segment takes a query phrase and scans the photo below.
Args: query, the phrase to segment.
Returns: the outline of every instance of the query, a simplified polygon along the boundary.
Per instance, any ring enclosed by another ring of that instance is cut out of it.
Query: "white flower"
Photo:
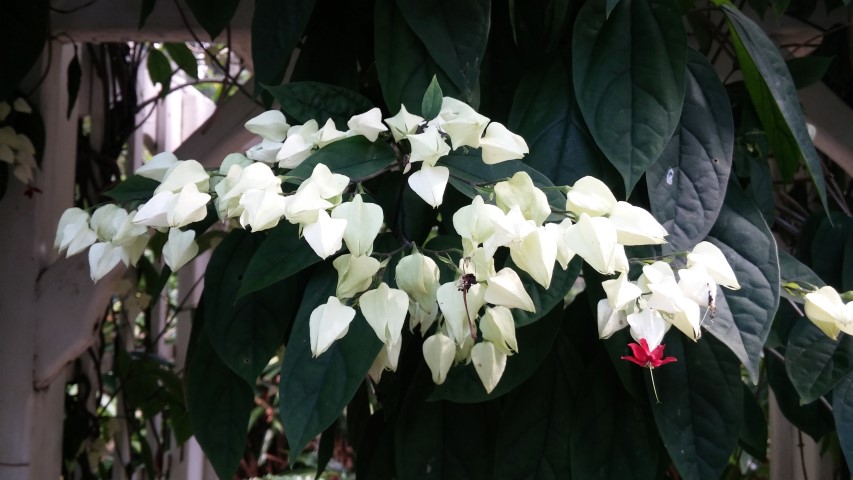
[[[628,246],[639,245],[659,244],[666,243],[664,237],[668,235],[664,228],[648,211],[625,202],[619,201],[610,213],[610,219],[616,228],[617,240],[620,244]]]
[[[309,319],[310,343],[313,357],[317,357],[323,353],[337,340],[346,335],[348,328],[356,313],[353,308],[342,304],[337,297],[329,297],[326,303],[315,308],[312,312]]]
[[[438,385],[442,384],[446,379],[447,374],[455,359],[456,348],[453,340],[439,332],[426,339],[423,343],[422,348],[425,361],[432,374],[433,382]]]
[[[493,343],[488,341],[484,341],[473,346],[471,353],[471,358],[477,373],[487,393],[491,393],[497,385],[501,378],[506,367],[507,355],[497,349]]]
[[[503,306],[510,308],[516,308],[530,312],[535,312],[535,306],[531,298],[524,288],[520,278],[516,272],[507,266],[501,270],[495,275],[488,279],[485,295],[485,301],[490,304]]]
[[[741,288],[732,269],[722,251],[715,245],[704,240],[695,246],[692,252],[687,255],[687,261],[688,267],[692,266],[696,264],[700,264],[706,269],[708,273],[718,284],[727,288],[735,290]]]
[[[354,297],[357,294],[369,288],[373,279],[380,267],[380,263],[377,259],[367,256],[356,256],[349,254],[344,254],[333,260],[333,267],[338,271],[338,279],[336,291],[336,296],[343,299]]]
[[[679,278],[678,285],[684,295],[700,305],[709,305],[715,302],[717,291],[717,284],[701,264],[696,264],[686,269],[677,270]]]
[[[179,160],[172,152],[162,152],[154,156],[135,171],[136,174],[146,178],[150,178],[159,182],[163,181],[167,172],[178,164]]]
[[[617,236],[615,227],[609,219],[604,217],[591,218],[585,213],[581,213],[577,223],[568,227],[563,238],[569,248],[584,259],[587,263],[602,274],[608,275],[618,272],[625,272],[629,267],[624,247],[617,242]]]
[[[624,310],[615,310],[611,308],[607,299],[601,299],[597,305],[597,319],[599,338],[606,339],[613,335],[616,332],[627,326],[627,312]]]
[[[545,229],[553,232],[557,241],[557,254],[556,259],[563,270],[567,269],[569,263],[575,255],[575,252],[571,250],[565,240],[565,236],[572,223],[570,219],[566,218],[559,224],[553,223],[548,223],[544,225]]]
[[[411,134],[406,137],[410,141],[411,148],[410,163],[422,161],[425,165],[434,166],[440,158],[450,153],[450,148],[445,141],[436,127],[432,126],[427,126],[422,133],[416,134]]]
[[[325,210],[319,210],[316,222],[309,224],[304,227],[303,234],[304,238],[319,257],[324,259],[341,249],[343,240],[348,223],[346,219],[331,218]]]
[[[177,228],[170,228],[167,241],[163,246],[163,257],[165,262],[173,272],[177,271],[197,255],[199,248],[195,240],[195,231],[191,230],[183,231]]]
[[[537,229],[535,222],[524,217],[519,207],[514,205],[505,216],[496,220],[494,234],[484,242],[484,248],[488,251],[493,253],[498,246],[506,246],[514,242],[519,242],[531,233]]]
[[[390,127],[390,131],[396,143],[409,135],[414,133],[420,124],[425,121],[422,117],[410,113],[406,110],[405,105],[401,105],[401,109],[395,116],[385,119],[385,123]]]
[[[406,292],[412,299],[414,303],[419,304],[429,311],[436,302],[436,293],[439,286],[439,268],[435,261],[416,250],[399,260],[395,269],[395,281],[398,287]]]
[[[333,207],[332,203],[322,198],[320,192],[320,187],[305,180],[296,193],[286,198],[285,215],[290,223],[295,224],[308,225],[317,221],[318,212]]]
[[[280,194],[281,179],[277,177],[268,165],[260,162],[254,163],[244,167],[239,163],[232,164],[225,178],[218,182],[214,188],[217,194],[216,205],[220,218],[225,219],[240,216],[244,209],[240,204],[242,196],[250,190],[270,190],[274,193]]]
[[[112,241],[119,226],[128,214],[124,209],[114,204],[106,204],[96,209],[91,218],[90,225],[97,235],[99,240],[106,242]]]
[[[437,291],[437,300],[441,311],[444,315],[448,331],[458,345],[462,345],[471,332],[469,322],[474,322],[478,317],[479,310],[485,303],[485,289],[478,283],[469,287],[465,299],[456,282],[449,282],[440,286]]]
[[[14,100],[13,105],[14,110],[21,113],[32,113],[32,109],[25,99],[21,97],[19,97]]]
[[[379,108],[373,108],[367,112],[351,117],[347,124],[349,129],[356,134],[364,136],[371,142],[375,142],[380,132],[389,130],[382,122],[381,112]]]
[[[336,141],[347,137],[347,132],[338,131],[333,120],[329,118],[321,129],[318,130],[314,137],[314,142],[318,148],[322,148]]]
[[[419,170],[408,177],[408,184],[416,194],[429,204],[435,208],[441,205],[448,180],[449,180],[449,168],[442,166],[430,166],[425,163]]]
[[[277,142],[264,139],[259,143],[249,148],[245,153],[246,157],[252,160],[271,164],[277,161],[277,155],[281,149],[283,144],[282,142]]]
[[[407,294],[402,290],[390,288],[386,283],[382,282],[377,288],[364,292],[359,299],[359,306],[363,315],[376,334],[379,339],[389,347],[401,341],[401,332],[407,315],[409,299]]]
[[[578,180],[567,194],[567,204],[566,209],[578,215],[584,213],[592,217],[607,215],[611,212],[616,205],[617,201],[607,185],[595,177],[587,176]]]
[[[381,206],[371,203],[364,203],[360,195],[355,195],[352,201],[340,204],[332,212],[331,217],[337,219],[343,219],[347,221],[343,239],[350,253],[357,255],[368,255],[372,253],[373,243],[383,224],[383,212]]]
[[[207,212],[206,206],[212,196],[208,194],[199,192],[195,183],[189,183],[177,194],[167,190],[157,194],[140,207],[134,218],[133,222],[137,224],[159,228],[173,227],[180,228],[195,222],[203,220],[206,216]]]
[[[554,231],[539,227],[524,238],[519,242],[514,242],[509,245],[511,258],[516,265],[531,276],[534,280],[545,288],[549,288],[557,255],[557,238]]]
[[[89,250],[89,254],[90,276],[95,283],[116,267],[122,260],[122,249],[109,242],[99,242],[92,245]]]
[[[291,127],[288,132],[287,137],[274,159],[279,162],[279,167],[288,169],[292,169],[296,167],[309,157],[314,146],[314,139],[318,131],[318,123],[313,119],[300,126]]]
[[[512,314],[508,308],[501,306],[487,308],[479,323],[480,329],[485,340],[493,343],[496,349],[507,355],[518,352],[518,347],[514,320]]]
[[[607,280],[602,282],[602,286],[607,296],[608,303],[613,310],[621,310],[625,308],[642,295],[642,290],[636,285],[628,280],[628,274],[624,272],[616,279]]]
[[[189,184],[195,184],[198,192],[209,192],[209,176],[202,165],[195,160],[186,160],[184,161],[179,161],[167,170],[162,183],[154,191],[155,195],[162,192],[168,191],[176,194]]]
[[[223,160],[219,168],[218,173],[225,175],[231,171],[231,167],[236,165],[243,169],[244,169],[256,163],[243,154],[239,153],[229,153]]]
[[[495,223],[503,219],[504,215],[501,209],[497,206],[485,203],[480,195],[476,195],[471,204],[460,208],[453,216],[453,222],[454,228],[463,241],[463,249],[467,257],[476,247],[480,245],[493,235],[495,230]]]
[[[497,206],[507,213],[514,206],[519,207],[524,217],[533,221],[537,226],[541,226],[551,213],[546,194],[534,185],[532,180],[526,172],[520,170],[507,181],[498,182],[494,188]]]
[[[485,134],[480,141],[480,145],[482,149],[482,158],[483,162],[490,165],[513,159],[522,159],[529,151],[528,145],[522,137],[509,131],[505,126],[497,122],[491,122],[486,129]]]
[[[339,203],[343,192],[349,184],[350,178],[344,175],[332,173],[328,167],[324,164],[318,163],[314,168],[310,177],[301,184],[297,190],[298,192],[311,186],[317,187],[317,191],[321,198],[330,202],[335,205]]]
[[[287,201],[280,193],[278,186],[272,186],[265,189],[249,189],[240,197],[239,204],[242,210],[240,217],[240,223],[245,228],[250,226],[253,232],[274,228],[285,214]]]
[[[684,295],[673,278],[667,278],[659,283],[649,283],[648,288],[653,292],[647,303],[648,307],[658,310],[668,322],[680,330],[687,336],[693,340],[697,340],[700,336],[700,308],[698,304]]]
[[[389,346],[387,345],[381,349],[369,370],[368,374],[374,383],[379,383],[382,374],[385,370],[396,371],[401,350],[402,345],[402,341],[398,341],[397,343]]]
[[[55,246],[60,252],[67,249],[67,256],[69,257],[82,251],[97,241],[97,235],[89,226],[89,214],[82,209],[74,207],[66,210],[62,215],[58,223]]]
[[[281,142],[285,139],[290,126],[286,121],[284,114],[278,110],[269,110],[260,114],[246,122],[244,126],[249,131],[264,138],[266,140],[274,142]]]
[[[450,138],[453,150],[462,146],[468,146],[474,148],[480,147],[480,141],[490,119],[478,113],[468,105],[456,99],[449,97],[443,97],[442,102],[441,109],[438,116],[443,120],[441,128],[447,133]]]
[[[638,342],[642,339],[646,340],[649,350],[653,350],[659,346],[662,341],[665,334],[670,326],[656,310],[649,308],[627,315],[627,322],[630,326],[630,332],[633,339]]]
[[[837,339],[840,330],[849,335],[853,335],[853,301],[845,304],[841,297],[835,289],[830,286],[826,286],[805,295],[805,315],[810,320],[828,336],[833,339]]]
[[[482,247],[479,247],[470,252],[469,256],[460,258],[459,267],[460,271],[470,274],[472,269],[477,282],[485,282],[491,277],[495,276],[496,272],[494,266],[494,259],[491,252]]]

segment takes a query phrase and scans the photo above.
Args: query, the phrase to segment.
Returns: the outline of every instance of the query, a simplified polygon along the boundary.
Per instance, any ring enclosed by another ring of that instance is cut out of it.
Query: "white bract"
[[[425,361],[431,372],[433,381],[437,386],[445,382],[448,371],[454,362],[456,351],[456,346],[452,339],[441,333],[437,333],[427,338],[423,343],[422,348]]]
[[[314,137],[314,142],[318,148],[322,148],[327,145],[336,141],[347,137],[347,132],[338,131],[333,120],[329,118],[321,129],[320,128]]]
[[[166,175],[167,171],[176,166],[179,161],[177,157],[172,152],[162,152],[154,156],[135,171],[135,174],[161,182],[162,182]]]
[[[466,337],[470,335],[469,322],[475,322],[479,315],[479,310],[485,303],[485,289],[479,284],[475,284],[469,287],[464,297],[457,282],[448,282],[440,286],[437,291],[437,299],[439,307],[445,318],[445,324],[449,333],[458,345],[462,345]]]
[[[286,121],[284,114],[278,110],[270,110],[260,114],[246,122],[244,126],[247,130],[262,137],[266,140],[274,142],[283,142],[287,135],[290,126]]]
[[[484,340],[494,343],[495,348],[506,355],[510,355],[518,352],[518,346],[516,337],[515,324],[511,311],[507,308],[502,306],[496,306],[487,308],[479,323],[480,328]]]
[[[303,125],[291,127],[288,131],[286,140],[281,145],[274,158],[277,161],[280,168],[292,169],[300,165],[311,153],[315,145],[314,139],[318,131],[318,123],[314,120],[310,120]]]
[[[408,310],[409,299],[407,294],[402,290],[390,288],[386,283],[382,282],[376,289],[369,290],[362,294],[359,300],[359,307],[367,322],[373,329],[379,339],[389,347],[400,342],[402,330]]]
[[[385,119],[385,123],[390,127],[390,130],[395,142],[398,142],[405,138],[409,135],[415,133],[419,125],[423,123],[424,119],[422,117],[410,113],[406,110],[405,105],[401,105],[401,109],[395,116]]]
[[[440,132],[435,126],[427,126],[422,133],[416,134],[411,134],[406,137],[409,141],[411,146],[410,162],[422,162],[426,165],[435,166],[436,162],[442,157],[450,153],[450,148],[445,141]]]
[[[487,393],[491,393],[497,385],[501,378],[505,369],[507,360],[507,355],[496,348],[492,342],[485,341],[474,345],[471,351],[470,356],[476,371]]]
[[[319,210],[316,222],[306,225],[303,230],[303,235],[306,241],[320,258],[324,259],[335,253],[341,249],[343,240],[348,224],[347,219],[331,218],[325,210]],[[360,255],[357,251],[353,253]]]
[[[309,319],[309,331],[312,354],[315,358],[322,354],[337,340],[341,338],[347,333],[349,325],[355,316],[356,312],[353,308],[342,304],[338,298],[333,296],[328,298],[326,303],[315,308],[312,312]]]
[[[495,275],[488,278],[485,294],[485,301],[490,304],[503,306],[509,308],[516,308],[530,312],[535,312],[535,306],[531,298],[525,289],[518,274],[509,267],[505,267]]]
[[[546,194],[534,185],[530,176],[525,172],[521,171],[516,173],[507,181],[498,182],[494,188],[497,206],[505,212],[509,212],[514,207],[518,207],[525,218],[534,222],[537,226],[541,226],[551,213]]]
[[[482,244],[495,233],[495,223],[501,220],[505,216],[499,207],[490,204],[486,204],[481,196],[476,195],[470,205],[460,208],[453,216],[453,222],[454,228],[463,241],[463,251],[467,257],[477,247]]]
[[[97,240],[97,235],[89,226],[90,215],[82,209],[74,207],[66,210],[62,215],[58,223],[56,238],[54,246],[60,253],[67,249],[67,257],[83,251]]]
[[[373,108],[367,112],[351,117],[347,124],[348,128],[355,134],[364,136],[371,142],[376,141],[380,132],[389,130],[382,121],[381,112],[379,108]]]
[[[692,251],[687,255],[688,267],[692,266],[696,264],[701,264],[712,278],[720,285],[732,289],[739,289],[740,286],[734,273],[725,256],[719,248],[710,242],[704,241],[696,245]]]
[[[805,315],[830,338],[837,339],[839,332],[843,332],[853,336],[853,302],[844,303],[841,297],[835,289],[829,286],[825,286],[805,295]]]
[[[456,149],[462,146],[466,146],[474,148],[480,147],[480,142],[487,125],[490,119],[478,113],[468,105],[456,99],[449,97],[443,97],[439,116],[442,120],[441,127],[450,137],[452,148]]]
[[[341,299],[352,298],[357,294],[369,288],[373,279],[380,267],[380,263],[377,259],[367,256],[356,256],[349,254],[345,254],[338,257],[333,261],[333,265],[338,273],[338,278],[336,292],[336,296]]]
[[[331,217],[335,219],[343,219],[347,222],[343,238],[350,253],[357,255],[371,255],[373,248],[373,242],[380,231],[383,223],[383,211],[379,205],[363,202],[361,195],[355,195],[352,201],[340,204],[332,212]]]
[[[482,159],[484,163],[490,165],[509,160],[523,158],[525,154],[529,153],[529,149],[524,139],[520,136],[511,132],[503,125],[497,122],[491,122],[486,129],[485,134],[480,141],[480,145],[482,149]]]
[[[539,227],[518,242],[509,243],[510,255],[514,263],[520,268],[531,276],[535,281],[546,289],[550,287],[553,271],[557,256],[557,238],[554,231]]]
[[[165,174],[162,182],[154,191],[155,195],[164,192],[178,193],[190,184],[195,184],[197,192],[208,192],[210,177],[202,165],[197,160],[186,160],[180,161],[169,167]]]
[[[577,223],[568,227],[563,238],[568,248],[584,259],[588,264],[602,274],[608,275],[618,272],[626,272],[629,267],[624,247],[618,243],[616,229],[610,219],[603,217],[591,217],[585,213],[581,213]]]
[[[431,166],[424,164],[421,169],[409,176],[408,180],[408,184],[416,194],[430,205],[435,208],[441,205],[448,180],[449,180],[449,168],[442,166]]]
[[[199,248],[195,240],[195,232],[192,230],[182,231],[176,228],[170,228],[167,241],[163,246],[162,254],[165,262],[173,272],[177,271],[197,255]]]
[[[618,242],[624,246],[659,244],[666,243],[664,237],[668,235],[663,226],[646,210],[621,201],[614,206],[609,216],[616,229]]]
[[[578,215],[585,214],[594,217],[606,215],[610,213],[616,205],[617,201],[609,188],[602,181],[590,176],[586,176],[577,181],[567,194],[567,199],[566,210],[570,211]]]
[[[245,191],[240,198],[239,205],[242,211],[240,215],[240,223],[245,228],[250,227],[255,232],[269,229],[275,227],[286,212],[286,199],[281,194],[277,186],[273,186],[265,189],[250,189]]]
[[[648,345],[648,350],[654,350],[662,341],[665,334],[670,326],[656,310],[649,308],[627,315],[627,322],[630,326],[630,333],[635,341],[639,342],[641,339],[645,339]]]

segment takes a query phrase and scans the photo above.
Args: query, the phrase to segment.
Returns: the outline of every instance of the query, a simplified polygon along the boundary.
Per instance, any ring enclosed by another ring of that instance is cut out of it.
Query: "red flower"
[[[622,356],[620,358],[634,363],[642,367],[655,368],[665,364],[677,361],[676,357],[668,357],[662,358],[665,346],[662,344],[658,345],[654,350],[650,351],[647,342],[645,338],[641,338],[638,343],[629,343],[628,346],[633,351],[633,356]]]

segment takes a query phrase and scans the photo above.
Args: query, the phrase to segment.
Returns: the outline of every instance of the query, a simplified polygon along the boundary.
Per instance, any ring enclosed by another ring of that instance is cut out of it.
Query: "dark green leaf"
[[[142,29],[151,13],[152,13],[156,5],[156,0],[142,0],[140,10],[140,14],[138,26],[138,29]]]
[[[567,66],[562,60],[556,59],[545,69],[531,69],[525,74],[515,94],[508,123],[510,129],[523,137],[529,145],[530,153],[522,160],[540,172],[556,185],[571,185],[584,176],[590,175],[607,180],[605,167],[609,167],[605,157],[600,153],[585,126],[571,89],[566,87],[571,82]]]
[[[210,36],[211,40],[215,39],[228,25],[235,13],[241,0],[185,0],[191,11],[198,22]]]
[[[309,19],[314,8],[315,0],[282,1],[278,0],[257,0],[255,4],[251,27],[252,47],[252,55],[256,85],[279,85],[291,60],[292,52],[302,36]]]
[[[477,108],[477,97],[480,69],[487,43],[490,23],[491,2],[487,0],[439,0],[435,2],[425,2],[418,0],[397,0],[396,4],[411,29],[424,44],[431,57],[462,94],[461,100]],[[394,105],[388,105],[393,109]]]
[[[575,24],[572,50],[574,87],[578,103],[591,133],[597,144],[623,176],[626,191],[630,192],[648,167],[656,161],[677,127],[684,97],[687,40],[680,15],[671,3],[661,0],[622,0],[607,19],[605,0],[593,0],[582,6]]]
[[[768,422],[765,414],[752,391],[743,383],[743,423],[739,437],[739,443],[744,450],[756,459],[762,460],[766,459],[767,448],[768,444]]]
[[[748,160],[749,164],[749,184],[747,190],[748,195],[759,210],[771,228],[775,220],[775,196],[772,173],[768,162],[764,159],[751,156]]]
[[[436,76],[433,76],[429,86],[425,92],[423,97],[421,110],[424,118],[429,121],[437,117],[441,109],[443,94]]]
[[[299,237],[299,227],[284,221],[271,230],[255,252],[246,268],[237,298],[267,287],[292,276],[320,260],[304,239]]]
[[[112,189],[104,193],[104,195],[118,202],[127,202],[137,200],[147,200],[151,198],[155,189],[161,184],[158,181],[138,175],[134,175],[127,178],[121,182]]]
[[[737,290],[720,289],[724,295],[728,309],[724,308],[719,294],[717,298],[719,303],[716,318],[710,320],[707,330],[730,347],[747,369],[753,381],[757,381],[761,352],[770,329],[779,303],[780,291],[779,263],[775,239],[756,208],[735,184],[730,184],[726,200],[708,239],[722,250],[732,268],[741,287]],[[737,340],[731,337],[733,332],[737,332],[744,350],[739,350]]]
[[[333,85],[310,81],[289,83],[278,86],[265,86],[266,90],[279,102],[286,115],[298,123],[303,123],[311,119],[316,119],[320,127],[331,117],[338,128],[343,128],[353,115],[364,113],[373,107],[369,100],[354,91]]]
[[[75,49],[75,55],[69,63],[66,71],[67,77],[67,89],[68,101],[66,113],[66,119],[70,119],[74,107],[78,96],[81,84],[82,72],[78,56]]]
[[[829,392],[841,379],[849,374],[853,369],[853,336],[843,335],[836,341],[831,339],[810,321],[801,320],[795,324],[790,333],[786,351],[785,367],[792,384],[798,393],[802,403],[811,403]]]
[[[537,63],[552,54],[567,31],[566,24],[573,3],[568,0],[558,0],[542,2],[509,2],[509,14],[514,43],[518,46],[519,52],[523,59],[532,60]],[[502,26],[493,13],[492,28],[490,35],[494,38]],[[494,46],[490,44],[489,49],[491,53],[495,52]],[[505,51],[499,51],[498,55],[505,55]]]
[[[292,318],[297,300],[298,283],[294,280],[287,280],[273,284],[265,289],[237,299],[237,293],[240,289],[246,269],[261,241],[261,236],[237,229],[231,232],[214,251],[205,273],[206,311],[205,322],[211,344],[224,362],[250,385],[254,385],[256,380],[284,339],[284,333]]]
[[[688,53],[687,71],[684,103],[679,124],[666,148],[657,161],[645,172],[652,212],[669,233],[663,250],[670,252],[689,250],[705,237],[711,229],[722,207],[730,173],[734,139],[734,127],[731,110],[726,92],[715,71],[705,57],[691,49]]]
[[[372,329],[359,313],[354,318],[345,337],[336,341],[328,350],[315,359],[312,355],[309,334],[309,318],[312,311],[318,306],[326,303],[328,297],[334,295],[337,282],[336,273],[332,268],[316,271],[306,288],[287,346],[281,371],[281,383],[279,389],[281,398],[280,413],[290,450],[296,456],[309,441],[322,432],[338,418],[362,382],[382,346]]]
[[[198,62],[192,51],[188,47],[185,43],[165,43],[164,47],[169,56],[177,65],[177,66],[193,79],[198,79]]]
[[[833,392],[832,400],[833,414],[841,448],[848,465],[853,463],[853,374],[849,374],[837,385]]]
[[[652,405],[655,420],[663,442],[675,466],[682,477],[687,480],[717,480],[727,464],[729,456],[736,447],[742,423],[743,389],[737,360],[724,345],[712,338],[704,338],[695,343],[677,332],[671,332],[666,339],[666,355],[676,357],[678,361],[653,370],[661,403]],[[648,381],[649,392],[651,398],[651,385]]]
[[[496,445],[494,472],[497,480],[522,478],[553,479],[569,478],[570,471],[568,442],[572,430],[571,412],[572,399],[569,393],[571,387],[562,372],[557,366],[555,355],[550,355],[535,373],[524,384],[507,395],[502,406]]]
[[[784,250],[779,250],[780,270],[780,274],[782,286],[781,295],[785,298],[800,303],[804,303],[804,298],[799,295],[788,293],[785,286],[790,283],[794,283],[808,290],[812,287],[820,288],[826,284],[812,270]]]
[[[527,273],[520,269],[508,258],[506,265],[518,272],[524,286],[534,303],[536,312],[528,312],[518,309],[513,309],[513,316],[517,327],[524,326],[535,322],[558,305],[562,305],[563,301],[579,275],[583,262],[577,257],[572,259],[567,269],[563,270],[559,265],[555,265],[550,286],[546,289],[532,279]]]
[[[845,270],[850,268],[848,264],[853,261],[853,257],[846,257],[845,252],[849,237],[853,237],[853,220],[837,213],[830,218],[823,217],[818,223],[810,239],[806,234],[802,236],[799,252],[804,261],[812,268],[814,272],[829,285],[834,285],[842,291],[853,287],[853,285],[844,285]]]
[[[315,480],[319,480],[322,474],[325,470],[329,461],[332,457],[335,445],[337,426],[338,425],[334,423],[324,431],[321,435],[317,455],[317,469],[315,477]]]
[[[309,156],[302,164],[290,171],[289,175],[301,179],[309,178],[315,166],[319,163],[326,165],[332,172],[345,175],[355,182],[375,174],[394,163],[396,159],[396,154],[386,142],[371,142],[362,136],[353,136],[328,145]]]
[[[785,62],[797,90],[803,89],[820,81],[827,72],[835,59],[834,57],[805,56],[791,59]]]
[[[171,64],[165,54],[159,50],[151,47],[148,52],[147,67],[151,81],[153,85],[161,84],[160,96],[169,92],[171,86],[172,70]]]
[[[410,113],[420,114],[422,97],[433,76],[437,76],[445,95],[465,101],[476,108],[476,103],[462,95],[460,90],[441,69],[432,58],[424,45],[412,29],[393,0],[377,0],[375,7],[375,59],[378,78],[387,107],[393,113],[399,111],[400,105],[404,104]]]
[[[213,349],[206,332],[198,320],[193,326],[194,346],[191,359],[187,367],[187,405],[193,433],[220,478],[232,478],[243,455],[249,416],[254,404],[254,391],[244,380],[224,364]],[[197,312],[197,319],[202,316],[201,312]]]
[[[520,352],[508,358],[506,368],[497,386],[490,394],[486,392],[472,364],[462,364],[452,367],[444,383],[436,387],[429,400],[444,399],[459,403],[476,403],[501,396],[511,391],[530,377],[543,361],[549,351],[564,318],[562,305],[558,305],[538,322],[517,329],[516,334]]]
[[[35,64],[42,52],[44,45],[49,33],[49,16],[50,2],[46,0],[34,0],[30,1],[5,1],[0,4],[0,45],[3,45],[2,65],[3,73],[0,77],[0,100],[9,99],[25,76]]]
[[[731,35],[746,86],[760,119],[766,130],[783,178],[790,179],[803,159],[816,187],[824,209],[828,209],[825,185],[821,163],[808,134],[794,83],[783,60],[776,47],[761,28],[732,5],[727,4],[722,7],[729,21]]]
[[[785,370],[784,361],[773,354],[768,354],[766,360],[767,378],[780,410],[791,423],[814,439],[816,442],[820,440],[833,429],[833,420],[832,415],[819,400],[805,405],[801,405],[796,391],[791,383]]]

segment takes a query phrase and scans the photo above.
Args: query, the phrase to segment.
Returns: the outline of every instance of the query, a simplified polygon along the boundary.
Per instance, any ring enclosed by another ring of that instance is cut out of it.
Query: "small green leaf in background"
[[[423,97],[421,111],[425,120],[429,121],[437,117],[441,109],[443,94],[436,76],[433,76],[429,86],[425,92]]]
[[[623,177],[626,190],[629,194],[648,167],[655,162],[669,141],[678,124],[684,98],[687,40],[681,17],[672,3],[661,0],[622,0],[608,18],[605,0],[594,0],[585,3],[581,8],[575,23],[572,46],[572,69],[576,98],[591,133],[599,147]]]
[[[807,130],[794,83],[785,63],[774,44],[754,22],[732,5],[726,3],[722,8],[728,19],[732,38],[746,86],[762,124],[766,130],[780,171],[784,179],[790,180],[803,159],[813,180],[823,207],[828,211],[825,183],[821,163]]]
[[[836,431],[838,432],[839,442],[845,458],[849,464],[853,463],[853,374],[847,374],[838,384],[833,391],[832,400],[832,407]]]
[[[300,124],[312,119],[316,120],[321,128],[330,117],[338,128],[343,128],[353,115],[364,113],[374,107],[370,101],[356,92],[348,89],[319,82],[306,81],[289,83],[279,86],[263,86],[278,101],[287,117],[294,123]]]
[[[315,0],[282,1],[278,0],[257,0],[255,4],[251,27],[252,51],[256,89],[263,85],[279,85],[282,81],[288,65],[291,60],[291,54],[302,36],[314,8]]]
[[[799,90],[807,87],[819,82],[829,69],[836,57],[807,56],[794,58],[786,61],[786,65],[791,75],[796,89]]]
[[[310,177],[313,170],[318,163],[324,163],[332,172],[345,175],[353,182],[373,175],[396,162],[396,154],[386,142],[371,142],[361,135],[343,139],[328,145],[314,153],[288,174],[299,179],[306,179]]]
[[[803,404],[811,403],[829,392],[833,387],[853,370],[853,336],[843,335],[836,341],[828,337],[810,321],[801,318],[791,329],[787,346],[785,366],[787,373]]]
[[[164,53],[159,50],[151,47],[148,52],[147,67],[151,82],[155,85],[160,84],[161,88],[160,96],[162,96],[168,93],[171,87],[172,69],[170,62]]]
[[[808,290],[812,287],[818,288],[825,285],[822,279],[809,268],[790,254],[783,250],[779,250],[780,272],[782,286],[781,293],[782,297],[798,303],[804,303],[804,297],[797,295],[793,295],[786,290],[785,286],[789,284],[795,284],[801,288]]]
[[[137,200],[149,200],[153,195],[154,190],[161,184],[156,180],[138,175],[134,175],[127,178],[118,184],[112,189],[104,193],[104,195],[118,202],[127,202]]]
[[[191,11],[198,22],[210,36],[211,40],[215,39],[228,25],[235,13],[241,0],[185,0]]]
[[[765,414],[758,402],[755,395],[746,384],[743,384],[743,423],[739,437],[739,443],[744,450],[756,459],[765,460],[766,458],[768,443],[768,422]]]
[[[178,67],[193,79],[198,79],[198,62],[195,56],[185,43],[165,43],[164,47],[169,56],[176,63]]]
[[[72,59],[69,63],[66,70],[67,78],[67,89],[68,101],[66,113],[66,119],[70,119],[74,107],[78,96],[81,84],[82,72],[75,44],[75,53]]]
[[[786,372],[783,359],[778,358],[774,352],[766,356],[765,360],[768,382],[771,387],[780,410],[793,425],[807,434],[816,442],[820,442],[822,438],[833,430],[833,415],[820,400],[805,404],[801,404],[799,397]]]
[[[246,268],[237,298],[267,287],[290,277],[321,260],[304,239],[299,236],[299,227],[286,221],[281,221],[279,225],[272,229],[255,252]]]

